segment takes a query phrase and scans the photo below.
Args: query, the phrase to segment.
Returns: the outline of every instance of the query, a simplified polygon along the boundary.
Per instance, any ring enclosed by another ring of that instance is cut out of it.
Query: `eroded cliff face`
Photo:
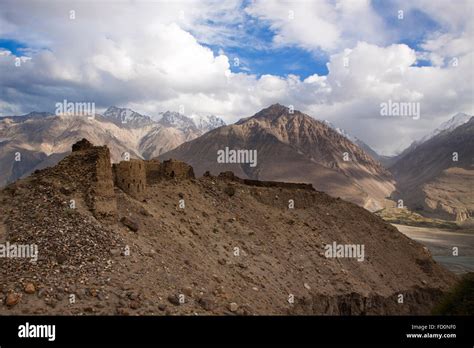
[[[241,179],[230,173],[196,179],[191,167],[182,162],[142,161],[120,164],[112,170],[108,147],[96,147],[84,142],[75,147],[75,151],[54,167],[35,172],[32,176],[10,185],[0,192],[0,243],[37,246],[38,253],[36,262],[16,257],[0,258],[0,296],[3,303],[0,307],[1,314],[190,314],[326,314],[330,315],[403,314],[428,314],[435,303],[456,281],[456,277],[434,261],[426,248],[401,234],[395,228],[361,207],[318,191],[306,184],[267,182]],[[347,255],[328,257],[326,246],[334,244],[363,246],[362,258]],[[138,190],[129,190],[128,183],[138,185]],[[71,294],[76,301],[71,304]]]

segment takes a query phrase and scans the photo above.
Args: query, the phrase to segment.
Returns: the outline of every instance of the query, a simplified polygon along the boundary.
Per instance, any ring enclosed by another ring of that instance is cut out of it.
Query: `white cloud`
[[[333,1],[326,0],[310,1],[284,1],[280,0],[272,1],[257,0],[246,8],[247,13],[269,23],[270,27],[275,31],[274,44],[278,46],[298,46],[308,50],[320,50],[332,52],[347,47],[352,47],[358,40],[362,40],[373,43],[380,43],[387,40],[383,22],[376,14],[372,8],[369,0],[355,0],[349,1],[345,0]]]
[[[428,36],[422,46],[424,52],[417,52],[405,45],[393,43],[383,21],[373,10],[369,1],[320,1],[307,2],[254,1],[243,11],[241,1],[136,2],[131,5],[125,2],[64,2],[44,3],[3,1],[0,17],[0,36],[26,43],[31,49],[31,59],[23,61],[20,67],[15,67],[15,56],[4,50],[0,52],[0,88],[0,114],[15,114],[37,110],[52,110],[55,103],[64,99],[96,102],[97,109],[114,104],[130,107],[146,114],[152,114],[169,109],[177,111],[182,104],[188,114],[217,114],[229,122],[249,116],[272,103],[290,104],[321,119],[328,119],[366,141],[378,150],[392,152],[432,129],[446,117],[459,111],[473,113],[473,48],[468,40],[473,30],[465,9],[452,9],[445,1],[425,2],[417,1],[418,7],[440,22],[443,29]],[[251,75],[243,68],[238,74],[230,71],[232,59],[226,55],[225,45],[236,41],[248,22],[256,19],[266,22],[275,33],[272,45],[300,47],[314,52],[325,51],[329,57],[328,76],[313,75],[303,79],[297,76]],[[389,100],[420,101],[423,116],[417,121],[405,119],[384,119],[379,116],[379,102]],[[424,57],[438,63],[431,67],[415,67],[414,62]],[[215,43],[225,47],[215,55],[204,43]],[[456,68],[446,63],[454,55],[460,60]],[[69,19],[70,9],[76,10],[76,20]],[[295,19],[288,18],[292,10]]]
[[[431,61],[433,65],[442,66],[451,63],[452,59],[461,57],[473,51],[474,47],[474,24],[472,20],[472,16],[474,12],[474,3],[470,0],[444,1],[419,0],[410,2],[402,0],[397,0],[398,6],[408,12],[419,11],[426,14],[430,18],[435,21],[440,29],[428,34],[420,46],[424,51],[423,56]]]
[[[391,153],[402,145],[407,146],[415,139],[420,137],[449,116],[459,111],[474,114],[472,98],[474,92],[473,79],[473,63],[474,52],[462,57],[463,64],[456,67],[419,67],[411,65],[416,61],[416,52],[405,45],[391,45],[384,48],[360,42],[353,50],[331,56],[329,65],[330,71],[325,82],[329,89],[325,103],[308,105],[306,110],[321,118],[327,118],[338,125],[347,129],[382,152]],[[389,100],[407,102],[419,102],[421,107],[421,117],[418,121],[411,118],[393,118],[387,119],[380,116],[380,103]],[[349,67],[344,67],[343,60],[344,56],[349,56]]]

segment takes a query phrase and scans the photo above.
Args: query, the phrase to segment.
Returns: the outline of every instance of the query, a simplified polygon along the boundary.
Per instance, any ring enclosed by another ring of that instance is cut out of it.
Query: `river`
[[[410,226],[393,224],[398,230],[410,238],[425,245],[431,252],[435,260],[456,274],[460,274],[468,272],[474,272],[474,230],[448,230],[426,227],[414,227]],[[453,247],[458,247],[458,256],[453,256]]]

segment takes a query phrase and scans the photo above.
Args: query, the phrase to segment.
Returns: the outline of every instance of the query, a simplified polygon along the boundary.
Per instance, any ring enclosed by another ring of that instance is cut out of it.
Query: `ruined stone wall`
[[[164,161],[161,165],[161,171],[163,176],[167,178],[186,179],[191,179],[195,178],[194,172],[192,167],[184,162],[171,159]]]
[[[152,185],[158,183],[162,178],[161,168],[161,164],[159,160],[153,159],[151,160],[145,161],[146,179],[148,185]]]
[[[180,180],[187,179],[191,179],[195,178],[194,172],[192,167],[184,162],[178,161],[173,159],[162,162],[154,159],[154,160],[145,161],[147,183],[150,185],[157,183],[162,180],[171,179],[176,179]]]
[[[292,189],[300,189],[314,191],[312,184],[300,183],[283,182],[273,181],[263,181],[247,179],[243,179],[243,183],[246,185],[252,186],[267,187],[274,187]]]
[[[66,191],[71,190],[82,193],[84,201],[88,208],[97,218],[114,220],[117,215],[117,207],[114,190],[113,177],[110,161],[110,152],[107,146],[94,146],[84,139],[73,145],[73,152],[63,160],[59,162],[57,166],[51,169],[56,176],[63,178],[63,182],[70,182],[70,188]]]
[[[273,187],[291,189],[300,189],[314,191],[312,184],[300,183],[283,182],[273,181],[264,181],[248,179],[242,179],[238,177],[231,171],[227,171],[225,172],[221,172],[218,176],[219,179],[221,179],[233,181],[250,186],[267,187]]]
[[[96,153],[95,170],[93,181],[91,184],[89,194],[89,200],[92,207],[92,210],[95,215],[102,218],[115,218],[117,214],[117,205],[114,190],[113,175],[111,167],[110,150],[105,146],[101,147],[94,147]]]
[[[125,192],[136,199],[140,200],[144,198],[145,189],[147,184],[146,177],[145,161],[136,159],[132,159],[128,161],[123,161],[119,163],[113,165],[114,181],[116,186],[120,188]]]

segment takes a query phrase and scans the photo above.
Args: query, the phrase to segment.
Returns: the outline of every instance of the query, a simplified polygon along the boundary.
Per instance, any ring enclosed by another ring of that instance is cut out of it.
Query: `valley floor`
[[[418,227],[395,224],[393,224],[398,230],[410,238],[425,245],[431,252],[435,260],[440,263],[453,272],[459,274],[470,272],[474,272],[474,230],[452,230],[429,227]],[[458,247],[458,256],[453,256],[453,247]]]

